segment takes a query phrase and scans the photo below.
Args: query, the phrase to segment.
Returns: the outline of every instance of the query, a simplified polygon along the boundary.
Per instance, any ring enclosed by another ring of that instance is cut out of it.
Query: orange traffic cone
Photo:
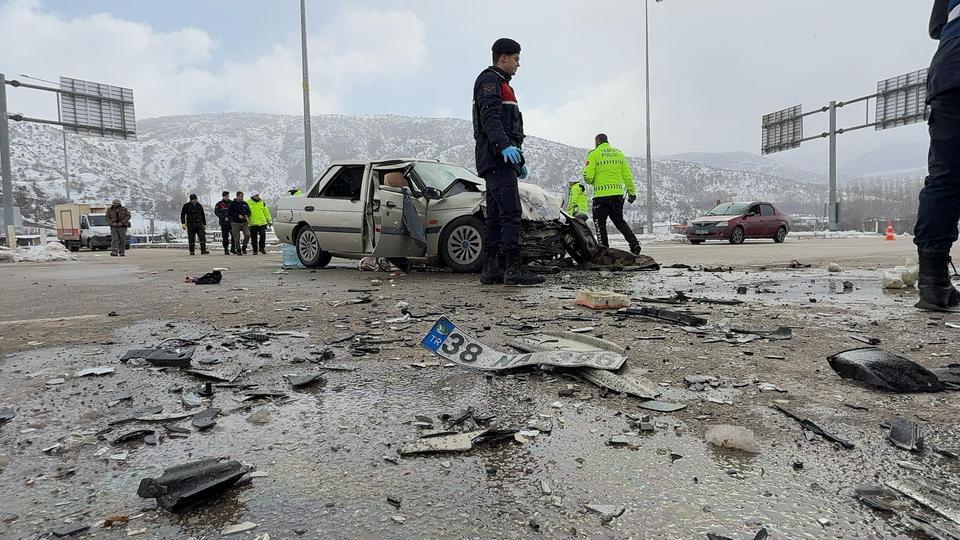
[[[888,222],[886,230],[885,240],[890,241],[896,240],[895,239],[895,232],[891,222]]]

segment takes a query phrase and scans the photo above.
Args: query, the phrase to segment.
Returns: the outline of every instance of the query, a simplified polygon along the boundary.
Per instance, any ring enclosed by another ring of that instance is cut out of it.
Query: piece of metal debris
[[[288,381],[293,388],[299,388],[309,386],[321,380],[320,376],[314,374],[312,375],[292,375],[287,377]]]
[[[578,373],[587,380],[597,385],[620,393],[632,395],[639,398],[647,400],[652,400],[660,394],[657,385],[649,380],[634,376],[626,376],[613,372],[586,367],[578,369]]]
[[[885,424],[890,430],[887,437],[893,445],[901,449],[913,452],[919,452],[922,448],[922,438],[919,425],[914,422],[901,417],[895,417],[885,422]]]
[[[878,348],[869,347],[849,350],[828,357],[828,361],[832,369],[843,378],[850,379],[872,386],[899,393],[924,392],[936,392],[944,390],[944,386],[935,374],[923,367],[905,358]]]
[[[77,372],[76,377],[96,376],[100,376],[114,373],[115,369],[111,367],[107,366],[97,366],[99,367],[86,368]]]
[[[586,504],[585,507],[590,511],[594,513],[599,514],[605,518],[614,518],[619,517],[625,513],[626,508],[622,506],[599,504]]]
[[[84,532],[90,529],[90,525],[83,523],[69,523],[58,526],[50,531],[55,537],[60,538],[70,536]]]
[[[221,533],[222,536],[227,536],[235,534],[243,533],[254,529],[258,527],[258,524],[251,522],[243,522],[238,524],[232,525],[223,529]]]
[[[216,424],[216,419],[221,411],[217,408],[209,408],[193,416],[191,423],[193,426],[199,430],[204,430],[208,429]]]
[[[236,461],[225,461],[215,458],[187,463],[166,469],[160,478],[146,478],[141,481],[137,493],[142,498],[156,498],[159,506],[167,510],[176,511],[197,503],[217,496],[237,483],[243,476],[249,472],[249,468]]]
[[[849,337],[854,340],[872,346],[881,345],[881,339],[879,338],[872,337],[860,335],[850,335]]]
[[[799,422],[802,428],[818,435],[828,440],[839,444],[846,449],[852,449],[855,447],[853,443],[839,438],[825,431],[816,424],[810,420],[799,416],[780,405],[776,404],[773,407],[789,417]]]
[[[474,442],[488,431],[485,429],[463,433],[425,438],[403,445],[398,452],[402,456],[417,454],[432,453],[460,452],[469,451],[473,446]]]
[[[932,490],[915,481],[905,480],[907,481],[887,481],[885,485],[954,523],[960,525],[960,512],[956,508],[957,501],[948,495],[945,491],[940,489]]]
[[[16,413],[12,408],[8,407],[0,408],[0,426],[11,420],[16,417]]]
[[[779,327],[773,330],[761,329],[739,329],[735,328],[730,330],[732,332],[737,334],[759,336],[759,337],[774,340],[790,340],[793,336],[793,332],[791,328],[787,327]]]
[[[621,315],[638,316],[642,316],[652,318],[686,326],[690,326],[695,327],[707,325],[707,319],[686,313],[657,308],[641,306],[643,307],[630,307],[618,310],[617,313]]]
[[[137,358],[141,358],[158,367],[189,367],[196,347],[192,345],[180,348],[169,348],[141,349],[131,350],[121,356],[120,361],[125,362],[131,359]]]

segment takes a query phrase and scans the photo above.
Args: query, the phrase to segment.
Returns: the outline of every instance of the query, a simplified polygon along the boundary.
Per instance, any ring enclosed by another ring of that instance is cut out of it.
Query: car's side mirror
[[[87,229],[89,228],[87,223],[86,221],[82,221],[80,225],[80,228],[83,229]]]
[[[442,198],[442,193],[439,189],[432,187],[426,187],[423,191],[423,195],[426,199],[431,200],[438,200]]]

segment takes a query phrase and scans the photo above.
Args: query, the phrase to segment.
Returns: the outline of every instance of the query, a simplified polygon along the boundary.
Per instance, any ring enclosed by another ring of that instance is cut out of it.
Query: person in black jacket
[[[190,255],[195,255],[195,250],[196,240],[199,239],[201,254],[210,254],[206,249],[205,229],[206,223],[205,213],[203,207],[198,201],[197,195],[191,194],[189,197],[189,202],[183,205],[180,218],[182,227],[187,231],[188,237],[189,251]]]
[[[228,210],[231,202],[230,194],[227,190],[222,193],[222,200],[217,202],[214,209],[216,215],[218,219],[221,230],[222,242],[225,256],[232,253],[231,233],[232,231],[231,223],[228,217]]]
[[[948,269],[951,248],[958,238],[957,224],[960,219],[960,0],[935,0],[929,27],[930,37],[941,41],[928,70],[927,87],[927,102],[931,108],[929,119],[930,145],[928,159],[928,175],[920,195],[914,242],[918,248],[919,264],[919,298],[916,308],[937,311],[960,311],[960,292],[953,286]]]
[[[483,284],[504,283],[510,285],[532,285],[542,283],[545,279],[522,268],[521,247],[521,210],[518,180],[526,177],[527,171],[521,150],[524,138],[523,121],[514,91],[509,83],[518,70],[521,48],[517,42],[508,38],[500,38],[492,46],[493,65],[483,70],[475,81],[473,92],[473,123],[477,172],[486,182],[486,217],[483,252],[483,270],[480,280]],[[501,270],[498,259],[502,249],[505,256],[506,272]]]
[[[245,255],[250,237],[249,219],[250,213],[250,209],[244,200],[244,195],[242,191],[237,191],[235,199],[231,201],[228,209],[227,216],[231,223],[232,230],[233,248],[237,255]],[[239,240],[242,233],[242,242]]]

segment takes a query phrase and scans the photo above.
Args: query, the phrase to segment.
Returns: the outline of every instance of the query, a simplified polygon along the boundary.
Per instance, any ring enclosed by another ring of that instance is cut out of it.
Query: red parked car
[[[693,244],[700,244],[707,240],[727,240],[733,244],[741,244],[746,238],[769,238],[780,244],[784,241],[789,230],[789,222],[787,216],[769,202],[731,202],[718,205],[705,215],[692,221],[686,230],[686,237]]]

